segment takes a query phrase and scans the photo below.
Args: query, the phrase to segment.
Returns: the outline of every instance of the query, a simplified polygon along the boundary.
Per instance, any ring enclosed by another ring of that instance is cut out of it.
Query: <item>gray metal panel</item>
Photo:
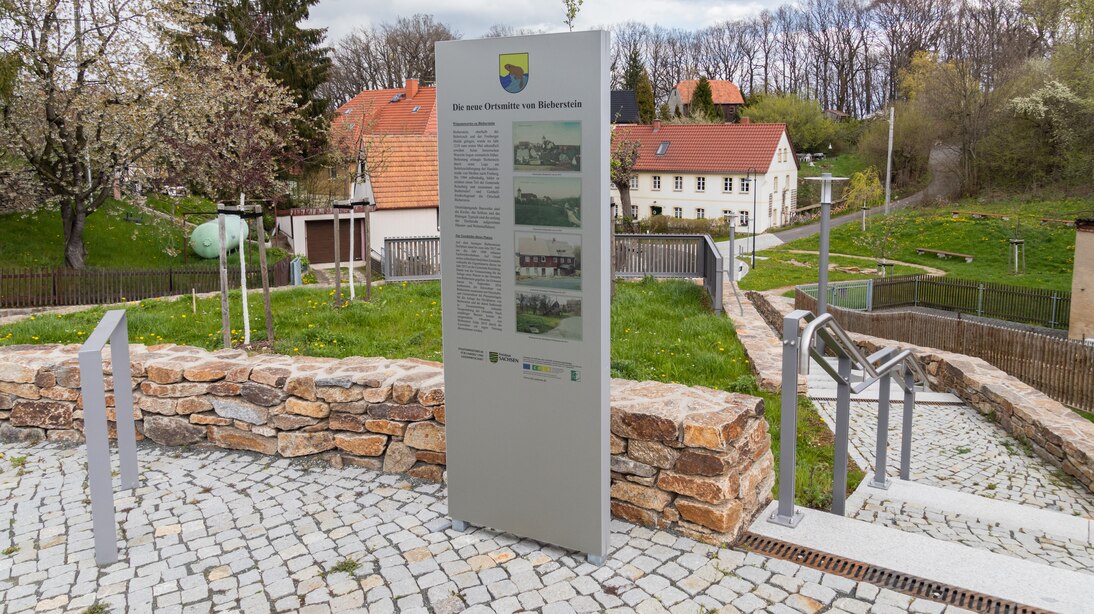
[[[609,296],[608,183],[607,179],[608,115],[607,32],[579,33],[437,43],[442,272],[447,423],[448,502],[451,518],[574,549],[597,557],[607,555],[609,543]],[[512,140],[506,143],[514,120],[581,120],[582,341],[561,341],[515,332],[515,281],[512,270],[514,236]],[[502,205],[499,228],[458,229],[454,209],[454,122],[489,122],[501,132],[501,198],[481,206]],[[457,242],[460,233],[487,236],[504,247],[501,265],[505,327],[500,331],[466,332],[456,327]],[[524,356],[581,364],[579,381],[539,382],[524,378]],[[498,86],[499,54],[529,52],[528,85],[520,94],[509,94]],[[455,112],[453,104],[528,103],[580,100],[583,107],[526,111],[522,109]],[[508,353],[521,362],[474,360],[461,356],[461,348]]]

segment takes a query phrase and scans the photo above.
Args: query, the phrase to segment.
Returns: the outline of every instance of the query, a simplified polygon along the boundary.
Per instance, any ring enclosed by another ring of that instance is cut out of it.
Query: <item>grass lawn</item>
[[[799,170],[799,177],[808,177],[819,176],[825,172],[830,172],[835,176],[848,177],[855,172],[859,172],[870,166],[865,159],[854,153],[849,153],[822,160],[815,160],[812,167],[807,163],[802,163]]]
[[[724,315],[712,314],[703,288],[686,282],[659,282],[647,280],[636,283],[619,283],[611,315],[611,373],[613,377],[680,383],[755,394],[764,398],[777,462],[780,401],[778,395],[757,392],[748,361],[731,323]],[[441,320],[439,283],[388,284],[375,289],[372,303],[356,302],[335,310],[330,290],[302,288],[274,292],[272,296],[277,332],[276,351],[286,354],[337,357],[356,355],[441,360]],[[128,306],[130,340],[139,343],[171,342],[215,349],[220,346],[219,298],[201,299],[195,314],[188,300],[151,300]],[[832,435],[808,400],[803,398],[799,414],[798,503],[824,508],[831,500]],[[79,343],[86,339],[106,308],[100,308],[63,316],[42,316],[0,328],[0,345],[31,343]],[[252,341],[264,339],[260,294],[254,292],[251,296]],[[237,340],[242,336],[237,293],[233,294],[233,338]],[[852,470],[848,488],[853,489],[863,477],[861,471]]]
[[[898,247],[892,255],[893,259],[931,266],[945,271],[950,276],[983,281],[1060,290],[1071,290],[1075,237],[1075,229],[1059,224],[1040,224],[1041,217],[1063,217],[1065,213],[1094,208],[1094,202],[1087,200],[1058,200],[1027,202],[1008,200],[985,202],[970,200],[943,206],[905,210],[894,214],[900,222],[896,235]],[[855,243],[860,232],[858,224],[848,224],[832,229],[831,248],[833,252],[867,256],[872,256],[869,250]],[[1026,274],[1014,275],[1009,272],[1009,242],[1018,223],[1026,248]],[[975,256],[973,263],[967,263],[962,259],[942,259],[930,254],[918,255],[914,249],[918,247],[967,254]],[[780,246],[776,250],[794,249],[818,250],[819,236],[812,236]],[[1009,221],[993,218],[951,217],[952,210],[1005,214],[1011,216]]]
[[[758,252],[756,267],[739,281],[740,289],[760,291],[802,284],[816,283],[818,279],[819,255],[789,253],[772,250]],[[876,268],[875,259],[863,259],[832,256],[829,263],[842,267]],[[842,281],[877,277],[869,274],[829,270],[829,281]],[[899,265],[893,267],[893,275],[907,275],[923,273],[922,269]],[[760,255],[767,257],[761,261]]]
[[[125,202],[111,199],[86,219],[85,234],[88,266],[98,268],[150,268],[186,265],[216,266],[216,260],[202,260],[192,253],[184,260],[183,230],[166,220],[148,214]],[[14,213],[0,216],[0,266],[21,267],[57,267],[63,265],[63,231],[59,208],[46,208],[32,213]],[[268,251],[269,262],[274,263],[288,255],[280,250],[272,249]],[[238,255],[230,254],[229,260],[238,264]],[[141,223],[127,221],[127,217],[141,219]]]
[[[177,219],[184,212],[202,212],[202,215],[194,215],[186,216],[186,221],[196,224],[215,218],[217,205],[209,199],[197,196],[171,197],[165,195],[151,194],[146,199],[146,203],[149,207],[173,216]]]

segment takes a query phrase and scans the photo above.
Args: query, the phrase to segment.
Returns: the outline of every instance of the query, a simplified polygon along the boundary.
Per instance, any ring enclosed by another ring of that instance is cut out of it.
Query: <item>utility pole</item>
[[[891,185],[891,170],[893,143],[895,106],[890,106],[887,156],[885,188],[885,194],[884,213],[887,215],[890,211]]]

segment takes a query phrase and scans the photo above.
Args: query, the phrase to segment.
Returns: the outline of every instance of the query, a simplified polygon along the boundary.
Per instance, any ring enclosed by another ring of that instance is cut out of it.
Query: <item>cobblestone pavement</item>
[[[706,545],[667,533],[613,520],[610,557],[604,567],[591,566],[575,553],[483,529],[455,532],[446,517],[445,488],[355,468],[335,469],[328,466],[223,451],[171,450],[142,445],[139,451],[142,485],[119,499],[121,560],[102,569],[95,567],[83,448],[45,444],[29,447],[7,446],[0,475],[0,518],[11,518],[0,534],[0,613],[80,611],[98,601],[115,612],[375,612],[512,612],[525,609],[547,612],[750,612],[943,612],[943,606],[760,555]]]
[[[1001,526],[997,523],[982,522],[972,517],[935,510],[906,502],[888,500],[883,496],[870,495],[859,510],[850,515],[854,518],[910,532],[923,534],[937,539],[956,542],[997,553],[1041,562],[1051,566],[1094,574],[1094,545],[1049,535],[1029,529]]]
[[[918,404],[914,415],[911,478],[915,482],[1084,517],[1094,517],[1094,496],[1082,486],[1029,451],[1000,427],[966,405],[932,405]],[[877,401],[851,401],[851,456],[872,469],[875,460]],[[893,402],[890,413],[887,475],[898,476],[903,405]],[[820,413],[830,426],[834,424],[835,401],[813,399]]]

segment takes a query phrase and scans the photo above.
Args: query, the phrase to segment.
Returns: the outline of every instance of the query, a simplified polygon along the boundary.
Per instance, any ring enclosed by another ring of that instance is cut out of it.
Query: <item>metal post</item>
[[[239,238],[238,251],[239,255],[241,283],[241,293],[244,339],[244,344],[249,346],[251,342],[250,337],[249,308],[247,289],[245,253],[245,238],[247,230],[245,212],[245,195],[241,191],[239,203],[239,228],[238,226]]]
[[[1057,312],[1057,308],[1058,296],[1056,292],[1053,292],[1051,299],[1051,305],[1050,328],[1056,329],[1057,319],[1056,321]]]
[[[884,213],[887,215],[890,211],[891,187],[891,169],[893,142],[894,120],[895,106],[890,106],[887,158],[886,171],[885,194]]]
[[[81,348],[78,354],[82,398],[84,407],[84,425],[87,453],[87,463],[96,563],[102,566],[118,561],[117,536],[114,505],[102,359],[102,349],[109,338],[111,346],[111,364],[114,381],[115,407],[121,483],[123,489],[134,489],[138,484],[138,478],[132,396],[132,383],[129,359],[127,324],[124,310],[113,310],[106,314]]]
[[[873,301],[874,279],[868,279],[867,287],[866,306],[866,311],[870,313],[873,309]]]
[[[835,447],[833,463],[833,491],[832,512],[841,516],[845,515],[848,463],[849,430],[850,412],[850,395],[851,359],[841,349],[838,361],[838,371],[840,378],[837,382],[837,397],[835,439]]]
[[[729,248],[730,258],[730,282],[735,284],[737,268],[735,245],[735,233],[736,223],[735,225],[736,213],[731,212],[729,216],[729,222],[730,250]]]
[[[828,266],[830,246],[830,213],[831,209],[830,194],[830,184],[824,182],[822,190],[819,259],[818,282],[818,298],[817,315],[821,315],[827,312],[828,293]],[[823,174],[830,177],[830,173]]]
[[[890,392],[891,376],[890,372],[886,372],[879,381],[879,394],[878,417],[875,458],[875,469],[873,478],[869,486],[880,489],[888,489],[891,482],[886,474],[886,464],[887,444],[890,404]]]
[[[225,349],[231,349],[231,335],[228,293],[227,252],[226,243],[226,220],[223,212],[218,212],[219,252],[219,271],[221,291],[222,331],[223,344]]]
[[[796,471],[797,411],[798,396],[797,392],[799,365],[800,321],[809,312],[802,310],[797,310],[784,317],[783,333],[780,438],[780,453],[778,507],[775,514],[769,518],[769,522],[794,528],[802,520],[802,513],[795,510],[794,504]]]
[[[349,226],[349,259],[348,263],[349,269],[348,275],[349,279],[349,300],[354,302],[355,298],[354,260],[355,256],[354,251],[354,229],[355,207],[349,209],[350,213]],[[351,191],[351,199],[352,197],[352,189]]]
[[[296,257],[291,260],[291,284],[294,286],[302,286],[302,262],[300,257]]]
[[[912,371],[906,368],[904,372],[904,378],[905,386],[902,431],[901,456],[900,479],[905,480],[910,480],[910,471],[914,401],[915,397],[914,386],[914,379]]]
[[[983,312],[984,284],[979,284],[978,289],[978,296],[977,315],[981,316]]]

